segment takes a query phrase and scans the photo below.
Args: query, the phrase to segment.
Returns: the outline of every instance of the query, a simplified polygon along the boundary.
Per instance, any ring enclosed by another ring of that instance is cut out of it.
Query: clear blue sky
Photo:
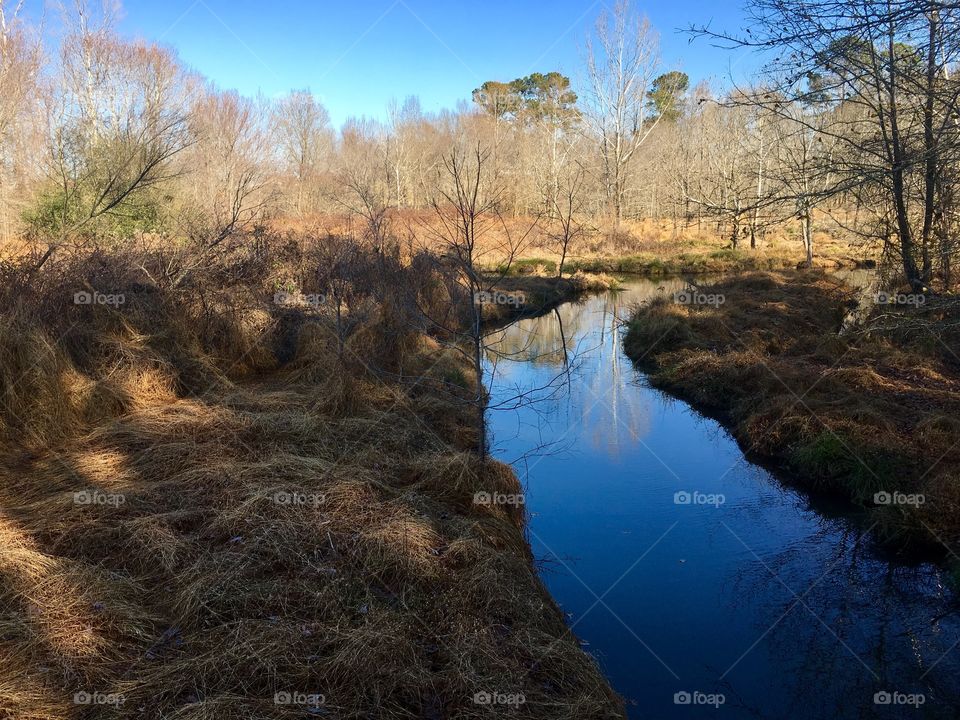
[[[295,88],[308,88],[321,97],[338,127],[350,114],[382,117],[389,98],[418,95],[426,112],[454,107],[485,79],[509,80],[530,72],[560,70],[578,82],[584,38],[604,4],[593,0],[491,0],[272,0],[125,0],[121,32],[159,41],[175,48],[186,63],[221,85],[251,95],[259,91],[271,97]],[[739,0],[635,0],[635,8],[647,14],[660,33],[664,66],[686,70],[694,83],[703,78],[726,79],[734,62],[734,76],[741,76],[753,60],[712,47],[702,39],[690,44],[687,37],[676,31],[694,21],[730,28],[740,26]]]

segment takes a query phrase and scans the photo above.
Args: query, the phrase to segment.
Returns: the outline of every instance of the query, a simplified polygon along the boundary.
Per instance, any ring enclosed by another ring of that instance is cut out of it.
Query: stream
[[[529,539],[544,582],[566,615],[568,625],[627,703],[630,718],[954,718],[960,716],[960,607],[944,568],[928,559],[894,557],[872,544],[868,518],[838,500],[808,494],[746,459],[738,444],[719,424],[650,386],[623,352],[619,321],[629,317],[631,306],[657,295],[681,290],[687,284],[678,280],[631,280],[622,291],[600,294],[491,332],[486,378],[494,368],[489,419],[495,456],[513,464],[524,485]]]

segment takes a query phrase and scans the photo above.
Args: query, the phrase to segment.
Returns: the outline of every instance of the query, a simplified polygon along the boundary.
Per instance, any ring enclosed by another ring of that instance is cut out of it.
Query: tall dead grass
[[[797,481],[837,491],[871,510],[883,534],[893,540],[924,538],[934,543],[960,541],[960,359],[960,337],[955,330],[956,307],[946,298],[932,298],[925,309],[871,310],[871,317],[887,319],[879,326],[871,320],[857,332],[839,334],[846,314],[856,305],[855,292],[827,274],[795,273],[749,273],[700,288],[702,295],[724,296],[723,304],[679,304],[666,297],[638,309],[631,320],[625,342],[627,353],[651,370],[651,380],[725,422],[744,448],[790,470]],[[923,504],[877,504],[876,493],[923,495]],[[927,322],[934,337],[919,328]]]
[[[0,716],[28,719],[137,717],[194,720],[243,717],[418,718],[517,716],[573,719],[622,717],[622,707],[588,656],[580,650],[535,573],[517,507],[475,504],[477,492],[522,492],[510,468],[472,453],[476,439],[449,379],[459,377],[463,393],[471,393],[468,367],[423,332],[405,295],[377,282],[388,274],[423,302],[445,302],[441,282],[416,268],[369,254],[356,269],[345,325],[326,307],[278,305],[270,301],[277,290],[320,293],[309,245],[283,237],[271,249],[240,253],[174,287],[157,281],[168,258],[137,251],[64,255],[32,277],[14,263],[4,266],[0,374]],[[125,297],[123,303],[75,305],[78,291]],[[519,706],[476,703],[487,694],[524,698]]]

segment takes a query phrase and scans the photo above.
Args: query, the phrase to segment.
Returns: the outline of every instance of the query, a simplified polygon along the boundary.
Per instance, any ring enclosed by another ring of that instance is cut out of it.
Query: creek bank
[[[571,275],[562,277],[523,274],[505,275],[494,279],[493,301],[484,303],[484,321],[489,324],[500,325],[520,319],[544,314],[567,302],[575,300],[589,293],[600,292],[618,288],[617,279],[602,274],[577,272]]]
[[[326,305],[292,309],[270,301],[304,260],[276,251],[257,266],[247,257],[195,276],[189,288],[149,286],[140,267],[159,273],[153,257],[106,253],[50,262],[29,294],[10,281],[0,289],[5,311],[0,318],[0,575],[0,613],[6,620],[1,644],[9,661],[0,666],[0,715],[30,720],[79,719],[90,714],[76,695],[119,696],[110,717],[190,720],[250,717],[280,720],[296,712],[340,718],[483,718],[500,709],[538,720],[622,719],[623,704],[575,638],[538,576],[527,540],[523,507],[476,500],[522,493],[513,469],[496,461],[479,462],[469,410],[477,380],[460,354],[417,331],[409,306],[379,292],[383,259],[371,253],[362,270],[368,295],[357,299],[345,319]],[[108,288],[126,297],[119,307],[72,302],[77,288]],[[426,299],[437,283],[398,266],[387,275]],[[322,289],[304,284],[296,290],[319,294]]]
[[[916,541],[954,548],[960,536],[960,373],[954,351],[960,347],[955,334],[932,338],[900,330],[922,321],[908,310],[882,311],[897,318],[882,327],[838,334],[858,293],[829,275],[818,271],[790,271],[778,273],[746,273],[697,288],[700,298],[723,298],[723,302],[681,304],[665,296],[637,308],[629,321],[624,341],[627,354],[648,373],[649,381],[723,423],[746,451],[785,471],[798,483],[839,494],[867,510],[876,522],[878,537],[892,543]],[[944,312],[933,306],[924,310],[924,322],[940,322]]]
[[[575,273],[627,276],[631,275],[648,277],[700,275],[757,271],[778,271],[800,269],[804,263],[792,254],[773,253],[757,250],[723,248],[718,250],[699,252],[643,252],[618,256],[603,256],[568,259],[564,265],[564,273]],[[532,257],[516,260],[507,268],[496,268],[500,272],[512,276],[556,275],[556,259]],[[847,253],[814,258],[814,268],[826,270],[853,269],[874,269],[877,261],[869,257],[856,257]]]

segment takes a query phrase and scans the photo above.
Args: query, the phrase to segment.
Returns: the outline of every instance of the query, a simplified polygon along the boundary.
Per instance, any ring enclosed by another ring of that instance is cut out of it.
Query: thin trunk
[[[925,284],[930,284],[932,273],[932,263],[930,249],[935,197],[937,162],[937,150],[933,127],[934,123],[934,101],[936,78],[936,48],[939,19],[938,11],[934,8],[929,15],[929,42],[926,73],[926,94],[924,112],[924,144],[925,156],[924,179],[924,211],[921,237],[922,269],[922,278]]]
[[[914,258],[914,244],[905,197],[906,190],[905,181],[905,162],[903,143],[899,130],[897,83],[896,62],[889,62],[890,68],[887,91],[889,104],[890,150],[892,157],[892,192],[903,266],[906,279],[915,291],[922,291],[923,283]],[[888,33],[888,45],[887,50],[891,59],[896,57],[895,29],[891,23]]]
[[[558,268],[558,278],[562,278],[563,270],[569,242],[569,229],[565,234],[564,240],[562,246],[561,257],[559,261]]]
[[[477,386],[476,405],[476,414],[478,438],[478,444],[477,451],[482,462],[486,460],[487,450],[486,405],[484,394],[483,377],[483,363],[482,304],[474,302],[474,308],[473,335],[472,339],[473,343],[474,359]],[[477,296],[480,288],[479,284],[473,283],[474,287],[473,297]]]
[[[806,253],[806,265],[808,268],[813,266],[813,247],[812,224],[811,210],[808,204],[805,204],[802,213],[802,222],[803,240]]]
[[[763,192],[764,176],[764,159],[763,155],[764,149],[763,122],[762,117],[758,118],[759,128],[759,139],[757,178],[757,191],[750,231],[750,243],[751,249],[756,249],[756,229],[759,223],[760,201]]]

